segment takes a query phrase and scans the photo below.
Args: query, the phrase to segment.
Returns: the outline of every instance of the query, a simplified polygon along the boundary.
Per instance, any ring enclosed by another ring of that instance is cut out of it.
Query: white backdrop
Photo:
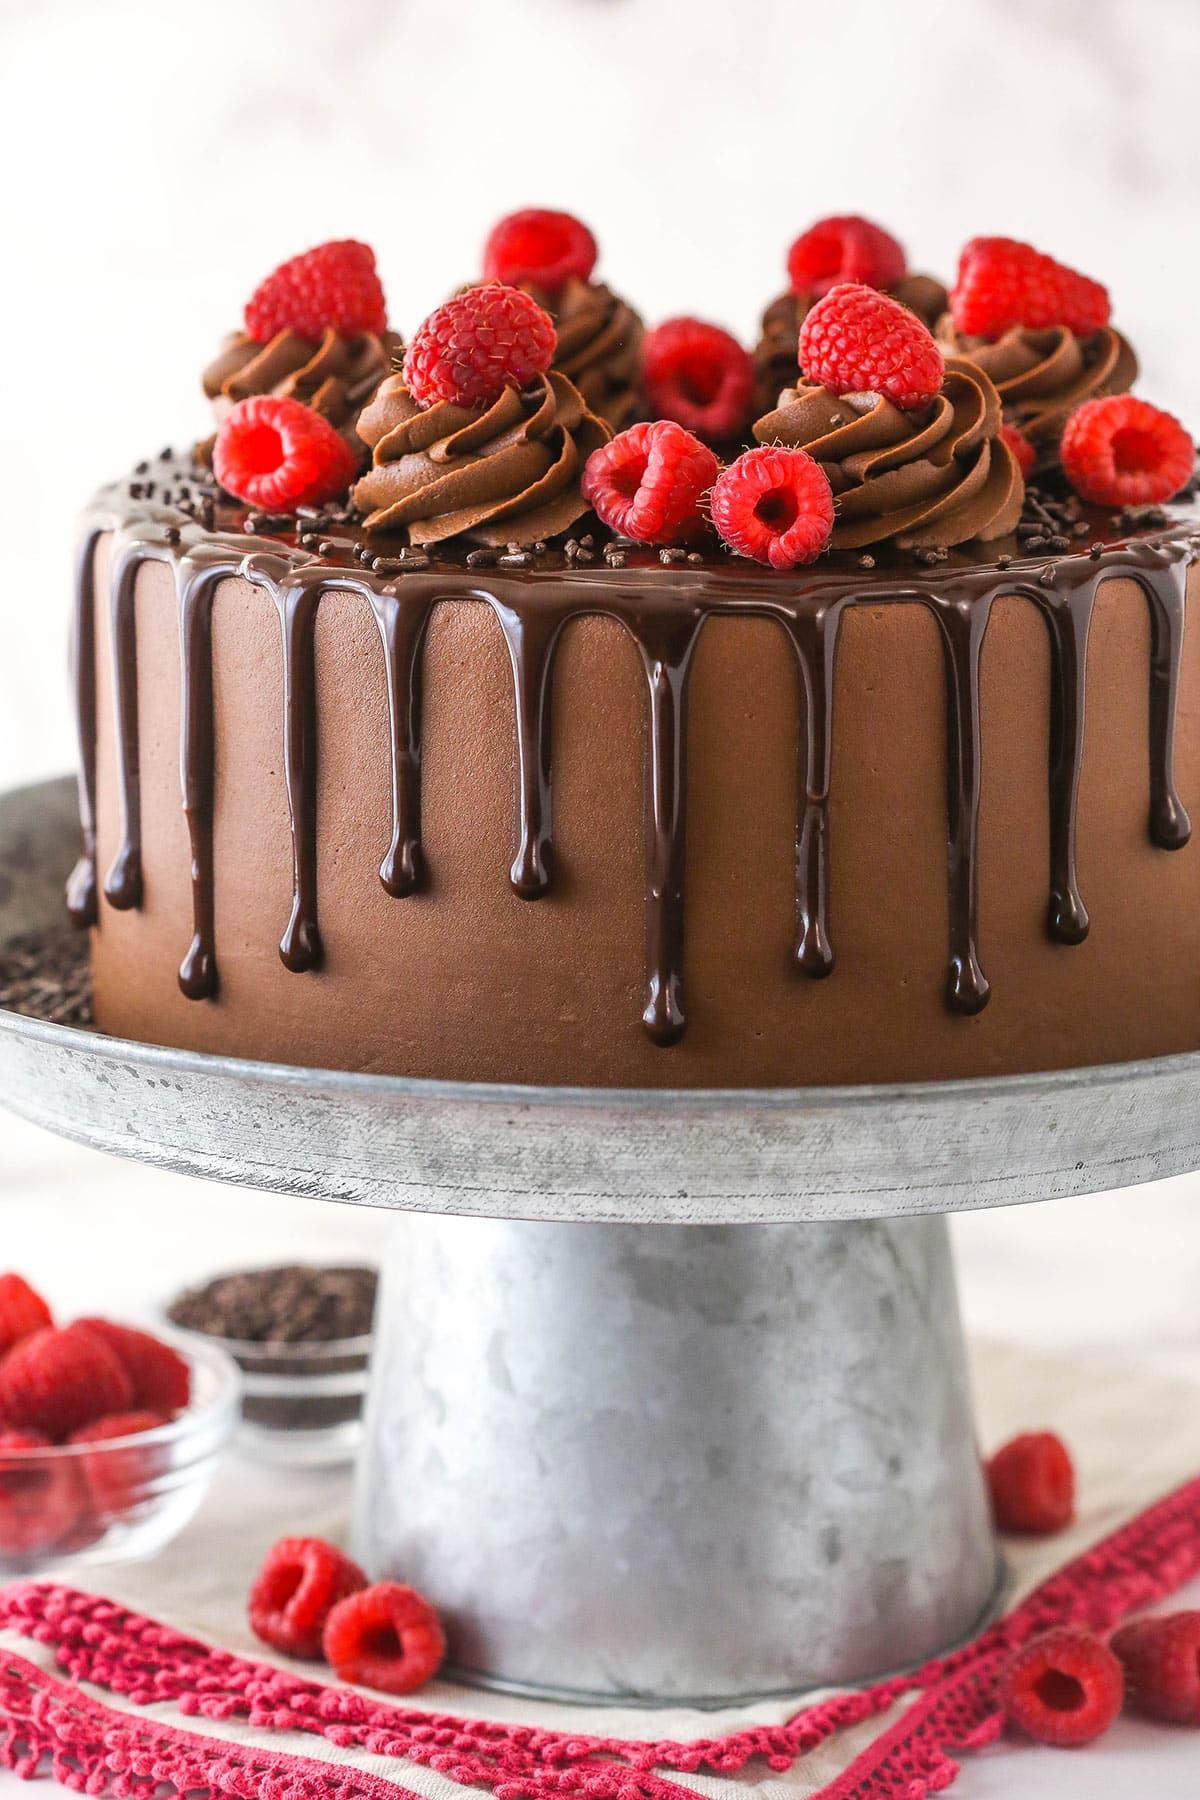
[[[1022,234],[1106,280],[1146,367],[1142,389],[1200,427],[1200,360],[1194,320],[1200,149],[1195,116],[1200,16],[1195,0],[574,0],[198,0],[184,8],[149,0],[0,0],[0,141],[5,227],[0,517],[6,576],[0,596],[0,782],[36,777],[69,761],[70,726],[60,674],[72,514],[99,480],[202,424],[197,373],[259,276],[285,255],[330,235],[361,235],[377,246],[396,323],[407,328],[473,269],[486,226],[513,205],[556,204],[581,212],[601,236],[604,272],[652,319],[683,310],[713,316],[749,337],[762,304],[778,290],[785,245],[823,212],[862,209],[898,232],[918,265],[949,274],[961,241],[980,231]]]

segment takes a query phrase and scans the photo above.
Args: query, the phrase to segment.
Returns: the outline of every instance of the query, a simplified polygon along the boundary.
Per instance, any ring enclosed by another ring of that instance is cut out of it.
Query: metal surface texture
[[[653,1223],[710,1223],[845,1220],[964,1210],[1127,1186],[1200,1166],[1200,1053],[1105,1067],[985,1080],[831,1089],[701,1091],[527,1088],[381,1077],[243,1061],[113,1039],[0,1012],[0,1100],[36,1123],[99,1148],[178,1171],[299,1195],[393,1208],[519,1219]],[[58,780],[0,798],[0,940],[60,920],[62,881],[77,853],[73,786]]]
[[[406,1579],[433,1597],[448,1622],[452,1661],[468,1676],[536,1692],[707,1704],[870,1677],[924,1658],[969,1633],[995,1592],[997,1562],[972,1427],[946,1224],[939,1219],[801,1226],[722,1227],[562,1226],[415,1216],[396,1221],[374,1354],[384,1379],[373,1388],[357,1493],[355,1553],[373,1576]]]

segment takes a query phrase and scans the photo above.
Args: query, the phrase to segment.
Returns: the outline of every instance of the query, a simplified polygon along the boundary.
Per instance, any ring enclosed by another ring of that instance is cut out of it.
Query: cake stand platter
[[[830,1089],[721,1091],[579,1090],[409,1080],[261,1064],[113,1039],[0,1010],[0,1101],[28,1119],[76,1140],[173,1170],[277,1191],[394,1209],[356,1501],[355,1549],[374,1575],[395,1574],[428,1590],[446,1615],[456,1667],[470,1678],[531,1693],[617,1701],[720,1703],[872,1677],[921,1660],[968,1634],[996,1600],[998,1564],[976,1452],[945,1214],[1131,1185],[1200,1167],[1200,1055],[994,1080]],[[62,780],[0,797],[0,942],[56,927],[78,835],[72,784]]]

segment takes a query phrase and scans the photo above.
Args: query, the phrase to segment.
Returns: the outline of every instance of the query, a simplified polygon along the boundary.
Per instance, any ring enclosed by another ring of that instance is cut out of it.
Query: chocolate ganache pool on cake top
[[[83,853],[68,890],[71,916],[90,930],[97,1026],[139,1040],[309,1065],[461,1079],[662,1087],[797,1085],[972,1076],[1121,1060],[1200,1047],[1200,865],[1185,803],[1200,792],[1200,645],[1193,443],[1172,415],[1131,392],[1138,368],[1101,285],[1014,239],[969,242],[951,288],[910,272],[897,240],[860,218],[821,220],[791,246],[788,293],[769,307],[757,353],[695,317],[644,328],[631,306],[595,277],[596,240],[571,216],[532,210],[500,221],[480,258],[480,281],[443,300],[402,345],[366,245],[328,243],[269,274],[203,379],[216,432],[185,455],[164,453],[97,497],[81,534],[75,636]]]

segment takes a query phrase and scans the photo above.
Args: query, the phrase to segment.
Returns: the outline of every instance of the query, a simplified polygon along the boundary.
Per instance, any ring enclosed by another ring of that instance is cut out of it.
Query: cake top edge
[[[394,563],[535,560],[557,551],[572,568],[606,536],[628,560],[632,543],[695,564],[739,560],[781,573],[813,565],[838,570],[848,554],[865,570],[896,557],[994,563],[1040,536],[1055,555],[1095,537],[1092,520],[1070,509],[1113,513],[1195,495],[1196,445],[1173,414],[1133,393],[1139,364],[1102,283],[1015,237],[976,236],[964,244],[952,284],[915,269],[895,235],[860,215],[827,216],[801,231],[786,252],[787,288],[767,305],[753,351],[720,325],[688,313],[647,326],[636,309],[597,275],[601,249],[590,226],[567,212],[527,207],[498,220],[477,256],[476,273],[406,332],[393,323],[372,247],[353,239],[332,240],[289,258],[261,279],[201,379],[217,428],[195,451],[225,501],[268,519],[322,507],[368,537],[373,556]]]

